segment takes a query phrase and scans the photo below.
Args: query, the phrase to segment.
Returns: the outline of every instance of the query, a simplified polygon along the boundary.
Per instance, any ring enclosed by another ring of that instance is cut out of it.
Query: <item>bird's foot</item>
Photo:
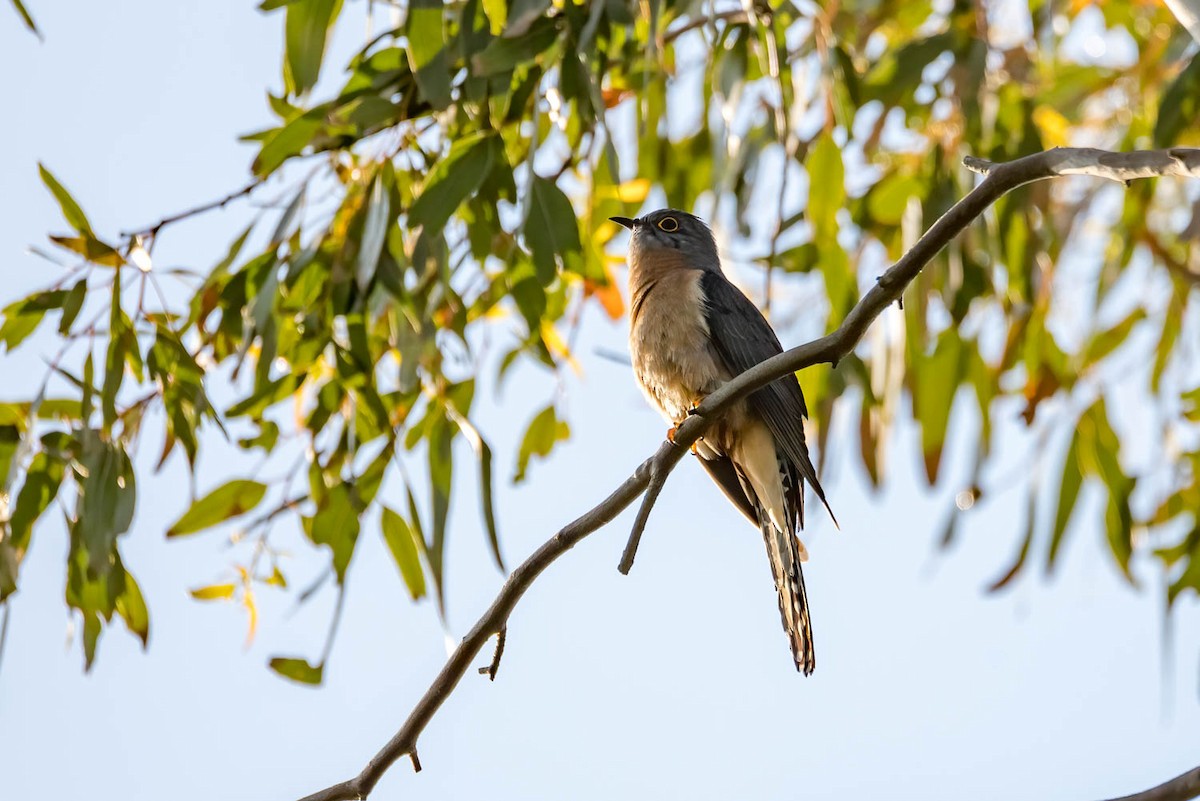
[[[668,429],[666,436],[668,441],[675,445],[675,439],[679,426],[678,424]],[[690,449],[693,454],[698,456],[698,441],[691,444]]]

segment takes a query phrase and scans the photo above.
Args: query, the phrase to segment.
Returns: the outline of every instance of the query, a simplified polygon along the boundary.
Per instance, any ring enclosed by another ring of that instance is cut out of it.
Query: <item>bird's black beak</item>
[[[632,230],[638,222],[638,220],[625,217],[615,216],[608,219],[628,229]]]

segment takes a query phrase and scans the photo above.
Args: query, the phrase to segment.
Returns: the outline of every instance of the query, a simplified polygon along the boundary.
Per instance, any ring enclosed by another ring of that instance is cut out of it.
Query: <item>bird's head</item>
[[[689,268],[720,271],[718,251],[711,231],[701,219],[689,213],[674,209],[661,209],[647,214],[639,218],[615,217],[609,218],[631,231],[629,250],[629,262],[634,264],[657,255],[670,255],[673,260],[682,256]]]

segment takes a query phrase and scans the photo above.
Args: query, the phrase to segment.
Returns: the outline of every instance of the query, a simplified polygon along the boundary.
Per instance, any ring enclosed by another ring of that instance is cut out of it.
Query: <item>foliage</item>
[[[79,203],[45,166],[41,175],[73,233],[50,238],[79,264],[48,288],[4,307],[0,341],[12,351],[55,312],[64,346],[41,393],[0,406],[0,473],[11,510],[0,538],[0,600],[14,591],[35,524],[56,501],[71,522],[67,601],[83,615],[86,663],[114,612],[145,641],[149,613],[119,554],[137,498],[130,454],[150,408],[162,409],[163,462],[178,453],[194,470],[210,437],[231,421],[254,429],[238,445],[267,455],[298,438],[306,447],[301,489],[237,477],[199,497],[167,533],[187,536],[242,515],[237,536],[259,543],[237,582],[194,589],[199,600],[238,600],[253,617],[255,587],[289,586],[266,536],[273,524],[292,515],[343,585],[367,514],[380,506],[382,534],[410,596],[443,598],[452,479],[469,445],[491,554],[504,568],[491,496],[496,469],[487,437],[472,422],[478,387],[492,388],[519,358],[556,370],[572,360],[564,330],[588,303],[617,318],[624,312],[608,245],[620,231],[607,217],[635,213],[651,196],[710,213],[730,251],[759,254],[732,267],[764,273],[774,320],[786,327],[798,295],[824,297],[822,317],[808,300],[793,339],[835,328],[880,268],[972,186],[959,161],[967,153],[1001,161],[1058,145],[1083,143],[1121,149],[1195,142],[1197,61],[1186,62],[1187,37],[1159,5],[1123,0],[1098,5],[1030,3],[1023,36],[991,6],[964,2],[750,3],[486,0],[400,3],[400,23],[370,40],[347,64],[335,92],[313,95],[331,80],[325,44],[344,13],[340,0],[265,0],[260,8],[284,18],[283,93],[269,98],[279,124],[246,137],[258,145],[250,191],[278,174],[294,188],[276,220],[251,222],[201,280],[189,303],[172,305],[159,293],[148,250],[166,225],[116,239],[95,233]],[[1200,405],[1194,366],[1197,221],[1182,228],[1183,189],[1167,181],[1120,190],[1070,182],[1020,189],[938,258],[906,295],[900,326],[878,332],[836,370],[812,369],[801,375],[823,448],[835,402],[858,415],[861,466],[876,487],[887,479],[887,443],[906,396],[920,429],[925,477],[937,483],[959,389],[980,414],[972,487],[959,494],[960,508],[987,502],[995,414],[1014,414],[1042,436],[1073,429],[1049,492],[1030,479],[1028,519],[1015,563],[995,586],[1004,586],[1034,556],[1056,567],[1084,496],[1104,497],[1103,529],[1115,566],[1132,582],[1134,554],[1151,553],[1170,577],[1169,601],[1200,586]],[[1112,411],[1117,382],[1157,408],[1162,438],[1181,445],[1136,469],[1125,450],[1132,433]],[[552,403],[533,415],[517,458],[517,479],[570,432]],[[271,667],[298,682],[320,682],[322,661],[279,657]],[[495,376],[484,375],[478,346],[494,330],[508,343]],[[1091,35],[1125,47],[1131,58],[1092,59],[1078,41]],[[308,198],[321,182],[334,183],[336,201],[328,210]],[[415,481],[395,467],[402,459],[423,459],[425,479]],[[220,409],[211,402],[215,387],[237,399]],[[954,538],[960,513],[952,512],[942,541]],[[404,497],[404,509],[383,506],[382,497]],[[136,305],[121,291],[137,283]],[[1035,524],[1044,505],[1050,530]],[[403,493],[379,492],[399,479]]]

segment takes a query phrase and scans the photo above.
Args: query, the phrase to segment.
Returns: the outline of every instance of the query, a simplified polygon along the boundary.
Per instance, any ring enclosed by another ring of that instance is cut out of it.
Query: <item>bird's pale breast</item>
[[[701,272],[695,270],[675,268],[647,278],[633,288],[633,306],[636,311],[631,320],[630,344],[633,366],[638,383],[650,401],[670,423],[678,423],[687,416],[688,410],[730,377],[715,359],[709,344],[709,331],[704,312],[704,298],[700,283]]]

